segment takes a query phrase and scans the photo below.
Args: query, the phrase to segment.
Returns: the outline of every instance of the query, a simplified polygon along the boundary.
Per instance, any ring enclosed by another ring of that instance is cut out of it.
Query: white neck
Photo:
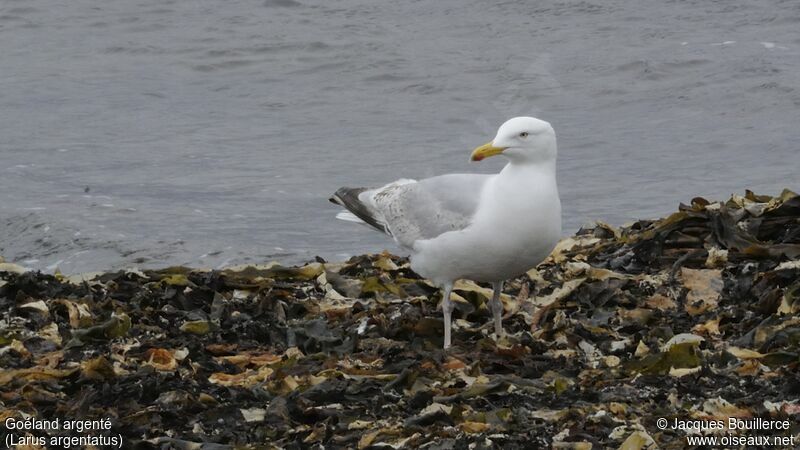
[[[533,176],[552,176],[552,178],[555,182],[556,168],[556,162],[555,158],[542,159],[537,161],[524,160],[526,161],[511,161],[499,172],[505,176],[511,175],[512,176],[519,175],[528,177]]]

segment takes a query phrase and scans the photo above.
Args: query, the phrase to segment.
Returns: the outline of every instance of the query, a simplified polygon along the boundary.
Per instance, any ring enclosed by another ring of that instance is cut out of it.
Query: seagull
[[[471,161],[480,161],[497,154],[509,161],[498,174],[447,174],[420,180],[400,179],[378,188],[340,188],[329,200],[347,209],[336,215],[338,219],[366,224],[391,237],[402,248],[409,252],[411,268],[443,290],[444,349],[451,347],[451,316],[454,306],[450,298],[455,281],[461,279],[491,283],[494,292],[490,302],[496,334],[501,336],[503,306],[500,297],[504,281],[524,273],[544,260],[551,252],[561,236],[561,207],[556,178],[557,149],[555,132],[548,122],[531,117],[515,117],[502,124],[491,142],[476,148],[471,155]]]

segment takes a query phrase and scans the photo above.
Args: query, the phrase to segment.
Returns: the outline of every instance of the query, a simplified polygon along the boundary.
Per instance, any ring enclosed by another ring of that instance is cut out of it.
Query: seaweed
[[[504,295],[506,334],[495,338],[489,328],[491,287],[462,280],[454,288],[454,348],[443,352],[438,290],[411,270],[407,259],[386,253],[358,256],[339,264],[320,260],[297,268],[275,264],[207,270],[178,267],[69,276],[34,272],[0,261],[0,418],[111,419],[110,434],[122,436],[126,448],[148,449],[315,448],[567,448],[686,449],[685,435],[655,426],[657,418],[769,417],[793,419],[789,434],[798,435],[800,381],[800,197],[788,190],[773,198],[748,192],[722,203],[696,198],[665,219],[641,221],[618,229],[598,222],[563,240],[545,263],[506,284]]]

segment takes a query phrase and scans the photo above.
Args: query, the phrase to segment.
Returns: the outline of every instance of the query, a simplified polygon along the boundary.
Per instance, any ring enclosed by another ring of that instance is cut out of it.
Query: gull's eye
[[[525,138],[530,134],[527,132],[522,132],[518,135],[520,136],[518,137]]]

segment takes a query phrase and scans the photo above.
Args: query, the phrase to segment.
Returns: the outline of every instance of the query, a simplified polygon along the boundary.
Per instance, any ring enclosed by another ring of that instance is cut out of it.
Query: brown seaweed
[[[214,271],[176,267],[159,270],[131,270],[88,276],[46,275],[0,261],[0,418],[17,417],[87,419],[110,418],[128,448],[226,449],[231,448],[594,448],[686,448],[685,434],[656,427],[657,418],[710,418],[731,416],[792,419],[793,427],[787,434],[797,435],[800,416],[800,198],[789,190],[774,198],[748,192],[722,203],[698,198],[663,220],[640,221],[619,229],[598,223],[561,242],[547,262],[505,285],[506,336],[491,336],[488,286],[462,281],[454,289],[454,348],[443,352],[437,290],[411,271],[406,259],[387,254],[357,256],[344,263],[315,262],[301,267],[253,266]]]

